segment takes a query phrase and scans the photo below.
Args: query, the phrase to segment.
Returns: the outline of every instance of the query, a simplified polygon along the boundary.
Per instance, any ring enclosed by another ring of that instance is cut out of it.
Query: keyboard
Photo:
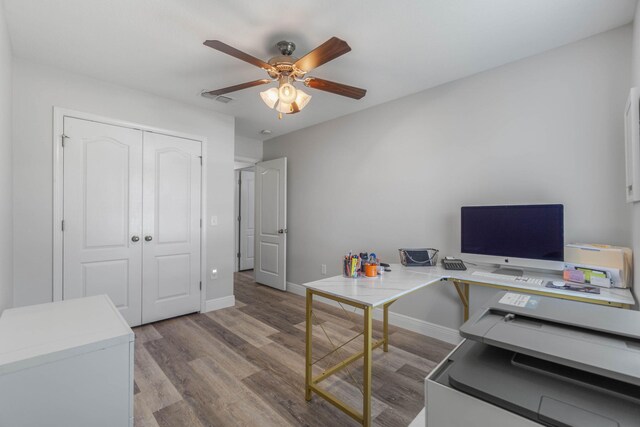
[[[466,267],[462,260],[458,259],[449,258],[449,259],[446,258],[442,260],[442,262],[443,267],[447,270],[456,270],[463,271],[468,269]]]
[[[517,283],[536,285],[543,285],[547,280],[535,278],[523,276],[513,276],[481,271],[473,271],[472,275],[491,278],[510,281]]]

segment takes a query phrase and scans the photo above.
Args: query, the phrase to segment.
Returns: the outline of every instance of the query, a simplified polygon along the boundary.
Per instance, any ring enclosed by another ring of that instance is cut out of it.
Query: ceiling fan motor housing
[[[282,55],[275,56],[269,59],[267,62],[276,68],[277,72],[269,71],[268,72],[271,78],[278,78],[282,76],[300,77],[305,74],[299,72],[302,70],[294,70],[293,64],[299,59],[291,55],[295,49],[295,45],[293,42],[285,41],[281,41],[276,44],[276,46],[280,51]]]
[[[268,71],[269,76],[274,79],[284,76],[298,77],[298,75],[300,70],[294,69],[293,64],[298,59],[290,56],[277,56],[272,58],[268,62],[269,64],[274,66],[277,71],[278,72]]]
[[[292,42],[288,41],[281,41],[276,44],[276,46],[281,53],[283,55],[287,56],[291,56],[295,50],[296,49],[296,45]]]

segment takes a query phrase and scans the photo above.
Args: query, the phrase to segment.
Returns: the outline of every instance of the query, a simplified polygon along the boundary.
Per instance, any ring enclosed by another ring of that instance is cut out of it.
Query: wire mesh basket
[[[434,266],[437,264],[438,256],[438,250],[433,248],[420,248],[418,249],[399,249],[400,260],[403,266]]]

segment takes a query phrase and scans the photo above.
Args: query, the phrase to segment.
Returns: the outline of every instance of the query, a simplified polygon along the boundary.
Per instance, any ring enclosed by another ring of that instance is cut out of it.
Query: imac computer
[[[498,264],[501,268],[495,272],[503,274],[522,275],[522,269],[563,270],[564,242],[563,206],[559,204],[539,205],[473,206],[461,207],[461,254],[465,261],[489,264]]]

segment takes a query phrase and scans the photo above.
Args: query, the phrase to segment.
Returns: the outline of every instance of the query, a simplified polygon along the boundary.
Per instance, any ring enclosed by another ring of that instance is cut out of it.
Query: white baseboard
[[[427,336],[455,345],[459,344],[462,340],[458,330],[446,327],[419,319],[389,311],[389,323],[396,326]],[[374,314],[374,318],[381,320],[383,316],[382,311],[376,311]]]
[[[390,311],[389,314],[389,323],[402,328],[452,344],[458,344],[462,339],[459,334],[458,330],[446,327]],[[306,288],[295,283],[287,282],[287,291],[297,295],[306,296]],[[340,306],[337,302],[320,297],[314,297],[319,301],[335,306]],[[382,309],[374,310],[374,318],[382,321],[383,315]]]
[[[235,298],[234,294],[229,296],[207,300],[205,304],[205,311],[203,312],[208,312],[217,310],[229,307],[233,307],[235,304]]]
[[[298,284],[296,284],[291,282],[287,282],[286,287],[287,292],[289,292],[297,295],[306,296],[306,288]]]

